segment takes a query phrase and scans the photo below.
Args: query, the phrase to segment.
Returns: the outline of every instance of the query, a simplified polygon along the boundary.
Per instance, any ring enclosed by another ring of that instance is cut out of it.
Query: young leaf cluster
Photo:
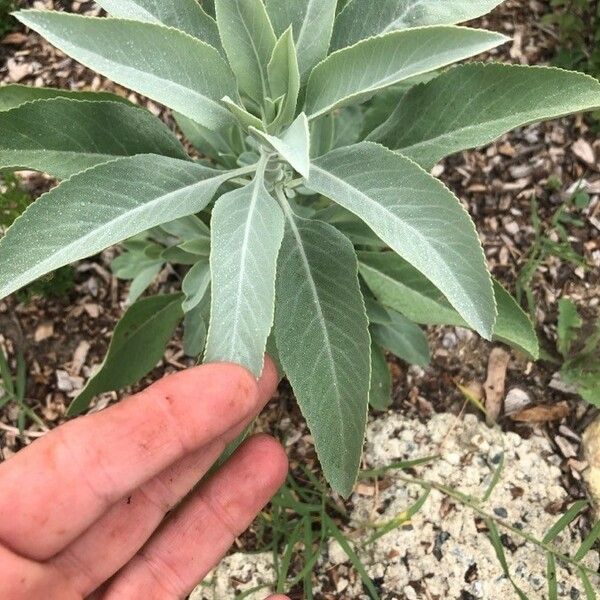
[[[70,56],[121,85],[170,108],[187,140],[206,158],[196,161],[162,122],[143,109],[109,94],[79,93],[8,86],[0,90],[0,168],[38,169],[62,181],[34,204],[10,228],[0,244],[0,298],[48,272],[126,240],[126,253],[114,264],[118,276],[132,280],[131,301],[139,297],[166,262],[183,272],[182,296],[142,301],[129,309],[102,369],[75,403],[72,413],[84,410],[93,394],[141,376],[184,314],[187,349],[207,361],[235,361],[259,375],[265,349],[278,356],[312,432],[325,475],[335,490],[348,496],[358,473],[369,400],[383,408],[389,399],[389,373],[385,367],[383,348],[419,365],[427,362],[428,351],[421,325],[446,323],[470,327],[486,338],[502,340],[535,357],[538,345],[530,322],[503,288],[491,280],[475,227],[457,197],[426,170],[448,154],[488,143],[516,126],[600,107],[600,83],[590,77],[557,69],[474,63],[451,67],[508,41],[502,34],[456,25],[488,12],[499,0],[348,0],[217,0],[202,6],[194,0],[98,0],[112,18],[83,17],[54,11],[19,11],[16,18]]]

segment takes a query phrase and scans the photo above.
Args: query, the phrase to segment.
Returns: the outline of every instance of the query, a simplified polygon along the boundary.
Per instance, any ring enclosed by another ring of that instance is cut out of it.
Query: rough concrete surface
[[[373,495],[354,493],[351,527],[363,533],[354,541],[371,577],[379,587],[382,599],[467,600],[476,599],[517,598],[511,583],[504,575],[481,521],[472,510],[434,490],[419,513],[408,523],[383,536],[371,545],[364,544],[374,530],[372,525],[385,523],[403,513],[423,492],[422,487],[399,480],[403,473],[391,471],[386,480],[388,486]],[[568,495],[560,484],[559,458],[543,435],[533,435],[528,441],[516,435],[489,428],[475,417],[468,414],[462,421],[449,414],[434,415],[426,424],[392,413],[374,420],[369,424],[364,461],[368,467],[383,467],[395,461],[439,454],[443,458],[412,471],[419,477],[458,489],[463,493],[479,498],[483,496],[503,455],[505,464],[501,478],[490,499],[481,507],[507,523],[541,539],[559,516],[547,507],[559,505]],[[513,579],[530,600],[547,599],[546,558],[540,549],[499,527]],[[215,595],[195,595],[194,600],[235,598],[234,585],[238,592],[271,581],[273,576],[269,554],[251,555],[234,554],[214,572]],[[573,600],[586,598],[577,575],[558,565],[558,597]],[[575,524],[557,538],[554,545],[566,554],[573,554],[582,540],[581,530]],[[338,598],[367,598],[358,578],[342,577],[338,582]],[[331,542],[328,553],[314,571],[323,573],[346,562],[347,558],[337,543]],[[599,556],[592,550],[585,561],[590,568],[598,569]],[[267,589],[251,596],[251,600],[264,600]],[[593,585],[600,587],[599,579]]]

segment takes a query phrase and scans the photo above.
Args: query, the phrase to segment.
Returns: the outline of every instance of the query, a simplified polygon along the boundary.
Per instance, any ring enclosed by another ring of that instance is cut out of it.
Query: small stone
[[[330,563],[334,565],[339,565],[346,562],[350,559],[347,554],[341,546],[337,540],[331,540],[328,547],[328,555]]]
[[[571,146],[573,153],[582,161],[590,166],[596,166],[596,161],[594,149],[592,147],[585,139],[581,138],[574,142]]]
[[[522,410],[531,404],[531,398],[528,393],[520,388],[514,388],[510,389],[506,396],[504,403],[504,409],[506,414],[510,414],[518,412]]]
[[[443,348],[450,349],[455,348],[458,342],[458,336],[453,332],[447,332],[443,337],[442,342]]]
[[[506,509],[502,507],[497,507],[493,509],[493,511],[498,517],[503,518],[503,519],[508,517],[508,513]]]

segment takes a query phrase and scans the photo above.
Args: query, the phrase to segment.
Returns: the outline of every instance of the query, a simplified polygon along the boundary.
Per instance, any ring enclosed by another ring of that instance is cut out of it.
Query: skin
[[[263,434],[249,438],[221,468],[197,485],[229,443],[237,437],[267,403],[277,386],[277,371],[268,357],[259,382],[240,366],[225,364],[204,365],[171,375],[117,405],[60,426],[0,465],[0,596],[14,600],[48,599],[73,600],[88,598],[95,600],[171,600],[184,598],[216,564],[283,483],[289,466],[283,449],[275,440]],[[274,596],[269,600],[290,600],[283,596]]]

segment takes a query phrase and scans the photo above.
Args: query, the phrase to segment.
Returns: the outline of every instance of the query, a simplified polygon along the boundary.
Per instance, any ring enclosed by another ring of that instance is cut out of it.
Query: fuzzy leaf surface
[[[69,407],[68,415],[73,416],[79,414],[85,410],[94,396],[104,392],[117,390],[137,382],[154,368],[163,355],[167,343],[173,334],[183,315],[181,307],[182,293],[149,297],[138,301],[127,310],[116,326],[106,357],[99,371],[90,379],[85,387]]]
[[[383,144],[411,158],[426,168],[430,168],[441,159],[453,153],[487,144],[516,127],[577,112],[600,109],[600,82],[586,75],[555,68],[497,64],[467,64],[452,69],[427,83],[416,86],[407,92],[387,121],[369,135],[369,139]]]
[[[371,97],[378,91],[404,80],[479,54],[504,43],[508,38],[496,33],[462,27],[446,26],[433,26],[392,32],[382,36],[368,39],[330,55],[313,70],[308,81],[305,111],[311,120],[338,107],[359,103]]]
[[[15,222],[0,241],[0,255],[2,262],[0,273],[0,297],[4,297],[41,276],[69,263],[92,255],[110,246],[153,227],[202,210],[212,199],[219,186],[233,175],[204,167],[191,162],[153,155],[137,155],[102,164],[71,177],[33,203]]]
[[[290,212],[286,216],[286,230],[279,258],[277,281],[277,298],[274,329],[280,361],[293,388],[314,439],[320,462],[327,479],[335,490],[346,497],[350,494],[357,477],[365,431],[370,382],[370,341],[367,318],[358,282],[356,256],[351,243],[332,226],[322,222],[302,219]]]
[[[209,44],[217,49],[221,49],[221,44],[219,34],[215,20],[207,14],[196,0],[178,0],[174,1],[156,0],[98,0],[97,4],[106,10],[111,16],[121,18],[161,24],[179,29]]]
[[[96,92],[76,91],[39,87],[34,87],[18,84],[10,84],[0,88],[0,111],[6,111],[21,105],[27,102],[31,102],[37,100],[47,100],[53,98],[69,98],[74,100],[105,101],[120,102],[127,105],[132,106],[129,101],[115,94],[107,92]]]
[[[300,77],[297,54],[293,39],[292,30],[288,29],[281,36],[277,42],[267,68],[271,93],[274,98],[284,97],[279,113],[271,126],[276,129],[292,122],[295,116],[300,88]]]
[[[310,166],[310,133],[307,119],[305,114],[301,113],[291,126],[279,137],[264,133],[252,128],[252,133],[274,150],[285,160],[299,173],[304,177],[308,177]]]
[[[27,103],[7,111],[0,112],[0,168],[27,169],[42,171],[58,179],[63,179],[96,165],[116,158],[141,154],[157,154],[183,159],[188,157],[176,137],[160,120],[144,109],[117,102],[96,102],[72,100],[67,98],[55,98]]]
[[[334,29],[331,47],[332,51],[352,45],[363,39],[387,33],[391,31],[422,26],[454,24],[462,22],[484,15],[503,1],[501,0],[376,0],[351,0],[337,17]]]
[[[16,13],[16,17],[23,23],[44,37],[52,44],[79,62],[118,83],[150,98],[210,128],[216,129],[235,123],[234,118],[219,102],[225,96],[237,97],[237,89],[234,77],[226,62],[215,48],[183,32],[157,24],[110,18],[85,17],[56,11],[27,10]]]
[[[372,363],[371,372],[371,383],[369,395],[369,402],[372,407],[377,410],[385,410],[391,405],[392,399],[391,395],[392,391],[392,380],[385,353],[381,347],[374,341],[371,347],[371,359]]]
[[[485,338],[491,339],[496,315],[496,309],[491,280],[481,245],[472,221],[456,197],[444,185],[408,159],[376,144],[365,142],[353,146],[335,150],[312,162],[308,184],[309,188],[328,197],[363,220],[377,236],[437,286],[466,321]]]
[[[293,31],[293,35],[298,55],[298,62],[301,76],[304,76],[327,55],[330,43],[335,17],[337,0],[266,0],[267,9],[277,35],[281,35],[291,24]]]
[[[277,40],[262,0],[216,0],[215,4],[220,36],[231,67],[237,78],[241,90],[245,92],[254,100],[261,101],[270,95],[269,90],[267,67],[270,60]]]
[[[242,364],[258,378],[262,370],[266,343],[273,324],[277,259],[284,232],[284,218],[280,207],[267,191],[261,174],[251,184],[226,194],[217,201],[213,210],[211,224],[211,248],[210,263],[212,280],[211,289],[211,313],[205,360],[211,362],[222,361]]]
[[[400,257],[389,252],[360,252],[359,256],[360,274],[381,303],[400,312],[414,322],[424,325],[452,325],[462,327],[469,327],[465,320],[455,311],[439,289],[437,288],[416,269]],[[498,315],[494,328],[493,338],[520,349],[536,359],[539,353],[538,341],[532,323],[524,312],[510,295],[498,282],[494,281],[494,293],[498,311]]]

